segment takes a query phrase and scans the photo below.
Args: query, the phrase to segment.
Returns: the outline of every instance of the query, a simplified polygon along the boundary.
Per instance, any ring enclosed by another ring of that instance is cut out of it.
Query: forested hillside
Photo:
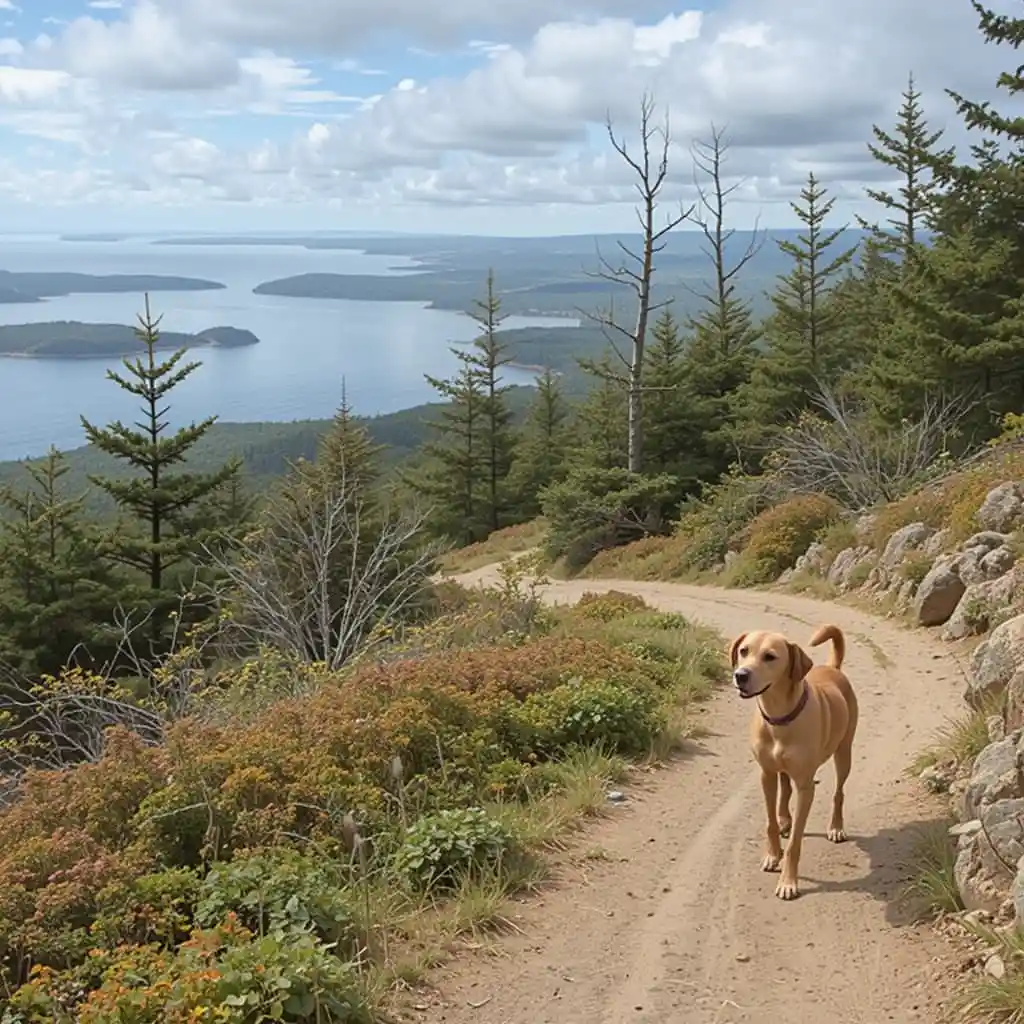
[[[594,812],[629,759],[667,757],[689,727],[688,711],[723,674],[717,637],[622,594],[588,599],[576,610],[547,610],[517,568],[505,567],[502,587],[478,594],[434,581],[441,553],[543,516],[545,556],[573,574],[633,543],[655,545],[703,522],[701,564],[721,561],[759,513],[759,547],[734,583],[755,583],[770,559],[858,512],[896,501],[1024,423],[1024,124],[960,95],[949,100],[979,142],[959,153],[927,122],[912,78],[901,106],[868,143],[892,184],[869,193],[878,214],[856,241],[834,217],[830,183],[810,175],[793,206],[800,237],[729,246],[729,138],[713,131],[697,146],[695,206],[681,210],[663,200],[669,141],[652,98],[641,106],[642,159],[609,127],[610,142],[636,174],[643,242],[595,258],[593,273],[619,286],[623,301],[590,317],[608,347],[584,363],[590,388],[577,400],[550,367],[528,392],[507,387],[501,282],[481,275],[477,342],[456,350],[458,372],[431,379],[438,403],[414,414],[428,432],[402,419],[361,421],[343,400],[330,425],[265,426],[259,439],[209,418],[174,431],[166,424],[178,384],[204,368],[184,352],[162,350],[154,321],[142,319],[139,356],[108,376],[140,405],[136,422],[82,423],[89,450],[74,463],[56,450],[6,476],[0,525],[0,1015],[6,1024],[162,1024],[176,1020],[368,1022],[384,1020],[380,1006],[465,936],[501,920],[501,900],[541,878],[544,852],[580,815]],[[682,318],[667,298],[657,256],[668,233],[702,231],[708,266],[700,313]],[[1023,85],[1011,47],[1024,35],[1024,22],[984,14],[980,21],[1008,96]],[[759,317],[739,283],[759,244],[777,245],[786,265]]]

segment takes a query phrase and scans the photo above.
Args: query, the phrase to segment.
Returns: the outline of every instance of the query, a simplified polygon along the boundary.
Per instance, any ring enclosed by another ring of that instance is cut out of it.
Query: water
[[[470,342],[479,332],[470,317],[413,303],[309,299],[253,295],[252,288],[263,281],[309,272],[393,274],[412,271],[416,264],[404,257],[367,256],[358,252],[262,246],[155,246],[138,239],[114,243],[63,242],[53,237],[0,236],[0,268],[15,271],[71,271],[98,274],[136,273],[200,277],[227,285],[222,291],[152,294],[151,309],[162,316],[162,329],[193,333],[219,324],[249,329],[261,339],[259,345],[235,349],[196,348],[190,354],[204,365],[173,392],[170,420],[175,425],[215,414],[228,422],[275,421],[330,417],[340,401],[343,379],[349,402],[358,414],[371,415],[407,408],[436,398],[422,374],[446,376],[458,365],[448,345]],[[66,450],[85,443],[79,415],[101,424],[117,418],[134,421],[137,402],[104,377],[107,368],[121,365],[118,359],[38,360],[0,357],[0,460],[40,455],[52,444]],[[132,324],[142,307],[142,295],[113,295],[75,295],[27,304],[0,304],[0,324],[67,320]],[[566,326],[566,319],[508,317],[504,326]],[[508,383],[529,383],[534,376],[529,371],[507,369]]]

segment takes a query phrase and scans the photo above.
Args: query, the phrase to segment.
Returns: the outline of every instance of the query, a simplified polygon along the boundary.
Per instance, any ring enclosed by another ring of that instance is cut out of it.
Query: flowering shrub
[[[586,592],[580,597],[576,607],[578,614],[585,618],[606,622],[647,610],[649,607],[641,596],[614,590],[610,590],[602,593]]]

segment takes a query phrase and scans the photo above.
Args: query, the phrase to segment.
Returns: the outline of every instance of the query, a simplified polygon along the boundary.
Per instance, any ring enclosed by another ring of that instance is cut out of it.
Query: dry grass
[[[1003,962],[1006,969],[1003,977],[984,976],[968,985],[955,1000],[955,1007],[959,1014],[957,1019],[964,1024],[1024,1024],[1024,933],[1017,929],[1006,932],[999,932],[977,927],[972,929],[978,937],[986,941]]]
[[[544,519],[537,520],[496,531],[483,541],[447,553],[441,560],[441,568],[448,573],[458,573],[469,572],[541,546],[545,538],[547,528]]]
[[[949,719],[936,734],[934,742],[915,759],[908,770],[912,775],[918,775],[932,765],[953,763],[958,766],[970,765],[990,742],[987,723],[990,717],[1002,713],[1002,696],[992,698],[977,709],[972,710],[959,717]]]
[[[939,822],[922,829],[915,845],[913,857],[914,876],[904,892],[918,920],[926,920],[962,910],[963,904],[955,879],[954,870],[957,852],[955,842],[949,834],[949,828],[952,822]]]

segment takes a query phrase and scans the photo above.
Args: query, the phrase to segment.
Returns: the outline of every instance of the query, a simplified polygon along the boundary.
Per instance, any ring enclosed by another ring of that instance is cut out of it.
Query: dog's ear
[[[738,659],[738,651],[740,647],[747,635],[747,633],[742,633],[731,644],[729,655],[731,665],[735,667]]]
[[[789,657],[789,678],[794,684],[801,681],[813,667],[813,661],[799,645],[789,641],[788,645]]]

